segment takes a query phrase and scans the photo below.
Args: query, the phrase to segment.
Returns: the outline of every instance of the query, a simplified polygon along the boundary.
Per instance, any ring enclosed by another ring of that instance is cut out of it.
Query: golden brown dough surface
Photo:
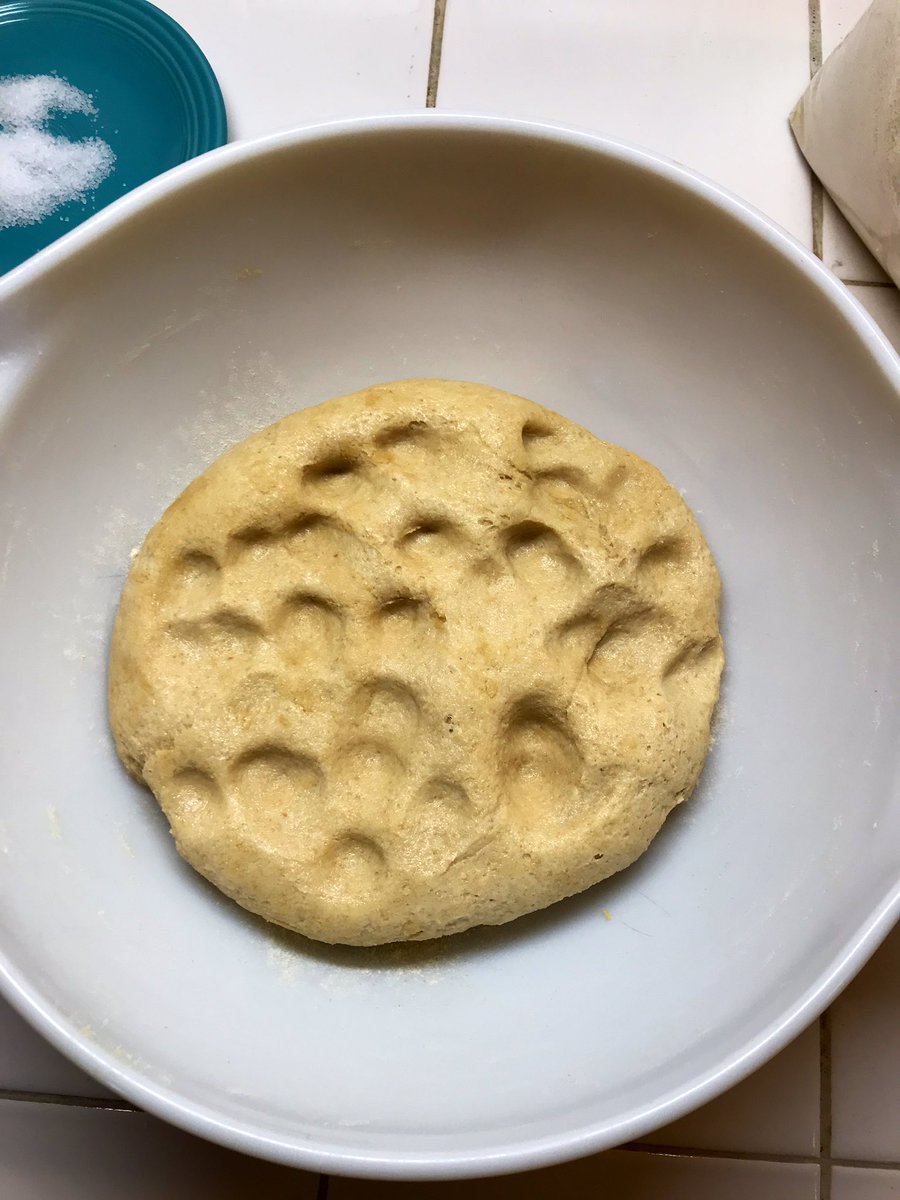
[[[319,940],[363,945],[429,937],[509,920],[581,890],[631,864],[647,847],[671,809],[692,791],[705,757],[723,662],[718,626],[719,580],[711,555],[687,506],[653,466],[529,401],[476,384],[414,379],[380,386],[292,414],[233,447],[187,488],[148,535],[125,585],[113,635],[109,682],[110,718],[120,757],[157,795],[184,859],[248,910]]]

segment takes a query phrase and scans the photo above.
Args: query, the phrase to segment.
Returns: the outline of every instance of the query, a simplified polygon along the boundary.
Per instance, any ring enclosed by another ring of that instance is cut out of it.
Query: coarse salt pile
[[[60,77],[49,75],[0,77],[0,229],[36,223],[64,204],[84,197],[109,175],[116,157],[107,143],[98,137],[74,140],[52,134],[45,127],[52,113],[96,115],[96,110],[89,96]]]

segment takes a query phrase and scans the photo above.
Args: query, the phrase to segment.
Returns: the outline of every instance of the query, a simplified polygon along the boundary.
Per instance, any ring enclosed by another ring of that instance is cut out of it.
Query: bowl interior
[[[79,1061],[136,1099],[205,1134],[299,1164],[363,1173],[456,1174],[532,1165],[639,1135],[725,1086],[813,1016],[831,984],[863,959],[896,910],[900,857],[897,600],[900,593],[898,371],[861,316],[786,240],[639,155],[599,143],[487,123],[401,121],[284,138],[194,169],[145,208],[138,203],[0,291],[0,709],[0,876],[8,993]],[[714,748],[698,790],[633,870],[542,914],[431,946],[359,951],[313,945],[251,919],[179,862],[156,804],[119,769],[105,724],[106,639],[131,550],[183,485],[237,438],[293,409],[385,379],[436,375],[488,382],[541,402],[656,463],[692,506],[721,567],[727,664]]]

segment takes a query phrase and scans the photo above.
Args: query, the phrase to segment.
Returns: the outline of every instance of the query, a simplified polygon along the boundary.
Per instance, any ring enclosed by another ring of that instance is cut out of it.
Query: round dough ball
[[[719,580],[712,557],[687,506],[653,466],[534,403],[478,384],[414,379],[380,386],[292,414],[233,447],[187,488],[148,535],[125,584],[113,634],[109,681],[110,717],[118,752],[130,772],[153,790],[169,820],[180,854],[222,891],[268,920],[326,942],[366,945],[439,936],[481,924],[500,924],[580,891],[634,862],[696,782],[707,750],[724,658],[718,626]]]

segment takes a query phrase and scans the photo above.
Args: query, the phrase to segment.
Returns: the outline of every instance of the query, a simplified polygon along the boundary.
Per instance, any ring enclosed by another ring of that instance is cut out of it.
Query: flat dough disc
[[[438,936],[481,924],[499,924],[582,890],[632,863],[696,783],[706,752],[724,657],[718,630],[719,579],[712,557],[687,506],[653,466],[530,401],[477,384],[414,379],[380,386],[290,415],[233,447],[187,488],[148,535],[125,584],[113,635],[109,679],[110,718],[121,760],[159,798],[182,856],[230,897],[271,921],[323,941],[365,945]]]

